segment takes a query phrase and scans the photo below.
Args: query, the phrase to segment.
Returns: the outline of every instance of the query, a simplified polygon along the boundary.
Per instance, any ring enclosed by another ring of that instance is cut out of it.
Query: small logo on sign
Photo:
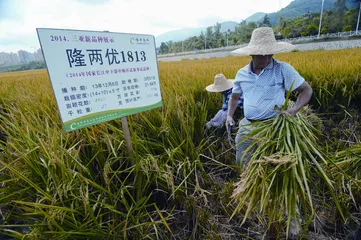
[[[133,37],[130,39],[130,43],[133,44],[150,44],[150,39],[147,37]]]

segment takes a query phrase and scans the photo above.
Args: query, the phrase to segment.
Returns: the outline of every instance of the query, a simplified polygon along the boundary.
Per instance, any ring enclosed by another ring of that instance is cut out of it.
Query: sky
[[[233,21],[239,22],[257,12],[263,12],[270,13],[275,12],[288,5],[293,0],[183,0],[179,1],[169,0],[0,0],[0,52],[16,52],[21,49],[32,52],[40,47],[37,35],[36,28],[53,28],[102,31],[107,30],[111,32],[148,34],[156,36],[169,31],[185,28],[196,27],[205,27],[215,25],[216,22]]]

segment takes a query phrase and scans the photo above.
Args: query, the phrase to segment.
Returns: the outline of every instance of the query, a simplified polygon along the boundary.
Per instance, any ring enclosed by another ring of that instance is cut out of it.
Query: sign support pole
[[[122,122],[122,127],[125,138],[130,159],[132,165],[135,165],[135,163],[133,151],[131,139],[127,119],[126,117],[123,117],[121,118]]]
[[[131,164],[133,167],[135,164],[133,152],[132,144],[127,119],[126,117],[123,117],[121,118],[122,122],[122,127],[126,142],[127,146],[128,153],[130,158]],[[109,32],[108,30],[104,30],[104,32]]]

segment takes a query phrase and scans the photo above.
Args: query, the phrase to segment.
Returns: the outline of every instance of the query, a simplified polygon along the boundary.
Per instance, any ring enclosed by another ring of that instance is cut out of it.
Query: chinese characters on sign
[[[126,79],[118,81],[92,84],[88,90],[88,87],[83,85],[77,86],[72,86],[68,88],[61,88],[62,92],[66,109],[68,110],[67,114],[71,116],[76,115],[81,116],[88,113],[92,113],[91,101],[101,104],[101,109],[107,108],[106,102],[107,96],[112,96],[112,98],[117,100],[119,106],[123,106],[133,102],[138,102],[141,98],[141,93],[138,78],[132,79]],[[156,80],[145,84],[146,87],[156,85]],[[150,77],[145,77],[154,80],[155,76]],[[151,90],[157,90],[156,88]]]
[[[87,72],[82,71],[76,72],[72,72],[66,73],[66,76],[67,78],[82,77],[86,76],[87,77],[103,75],[127,73],[138,72],[147,71],[151,70],[150,67],[136,67],[138,68],[133,68],[111,69],[101,70],[85,71]]]
[[[154,37],[149,35],[112,33],[69,30],[45,29],[37,29],[39,39],[47,66],[51,82],[65,130],[70,131],[147,110],[162,106],[162,103],[154,41]]]
[[[92,65],[96,63],[103,66],[103,55],[107,61],[108,65],[119,64],[129,62],[146,62],[146,55],[145,51],[139,51],[141,52],[136,51],[132,52],[133,51],[127,51],[126,53],[123,51],[118,52],[117,50],[113,49],[106,49],[106,53],[102,53],[102,49],[87,49],[83,54],[83,50],[74,48],[75,49],[66,49],[67,59],[68,57],[68,62],[70,67],[84,67],[88,64]],[[88,63],[86,63],[86,56],[88,56]]]

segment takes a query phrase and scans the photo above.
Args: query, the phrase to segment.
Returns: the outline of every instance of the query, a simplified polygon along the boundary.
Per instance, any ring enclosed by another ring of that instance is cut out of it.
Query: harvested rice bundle
[[[315,121],[315,115],[311,114],[307,108],[303,108],[293,117],[286,115],[277,115],[275,118],[257,123],[254,130],[250,133],[248,137],[254,140],[251,146],[245,151],[250,151],[255,145],[257,148],[253,153],[248,166],[241,175],[241,180],[235,184],[235,188],[232,197],[236,207],[231,217],[246,207],[245,215],[242,224],[249,217],[253,210],[258,210],[263,216],[267,214],[268,222],[269,227],[272,223],[283,220],[287,214],[287,234],[288,234],[291,221],[300,221],[298,210],[300,206],[303,211],[304,215],[313,215],[314,211],[309,184],[313,181],[311,178],[311,167],[315,169],[317,174],[330,190],[333,197],[334,195],[333,187],[330,180],[321,166],[322,163],[327,164],[326,160],[319,149],[317,136],[320,132],[310,123]],[[243,157],[247,154],[243,152]],[[336,205],[339,207],[336,200]]]

